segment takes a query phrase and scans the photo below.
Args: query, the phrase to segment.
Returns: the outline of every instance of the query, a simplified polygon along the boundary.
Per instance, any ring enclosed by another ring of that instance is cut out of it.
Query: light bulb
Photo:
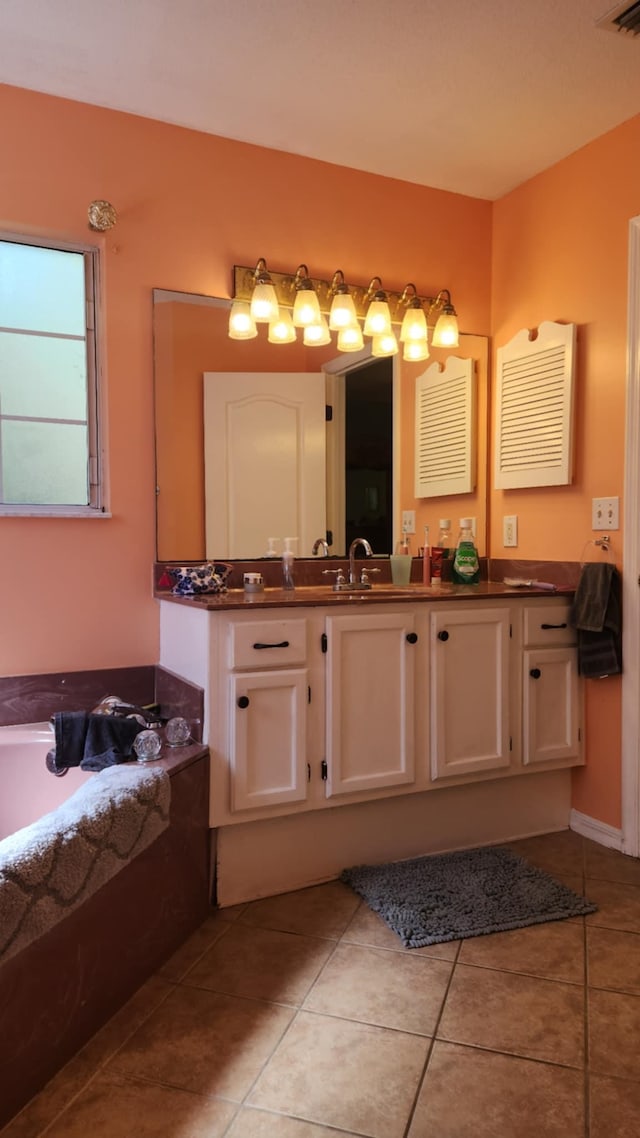
[[[305,326],[304,330],[303,341],[306,346],[322,346],[331,342],[331,336],[328,324],[325,317],[321,316],[319,322]]]
[[[284,308],[280,308],[278,317],[269,324],[268,335],[268,340],[270,343],[283,344],[295,342],[297,337],[290,311]]]
[[[313,289],[299,289],[296,294],[293,310],[293,322],[296,327],[305,327],[309,325],[318,323],[321,315],[317,295]]]
[[[258,334],[254,319],[251,314],[249,302],[237,300],[232,303],[230,312],[228,333],[230,338],[240,340],[255,338]]]
[[[384,333],[373,336],[371,347],[372,355],[378,357],[382,357],[394,355],[398,352],[398,344],[394,333],[391,331],[388,333]]]
[[[448,313],[444,312],[437,320],[432,337],[432,345],[435,347],[457,347],[459,343],[457,318],[455,313]]]
[[[371,302],[367,311],[363,330],[365,335],[374,336],[391,333],[391,319],[389,307],[386,299],[374,299]]]
[[[427,340],[412,340],[405,341],[403,353],[403,360],[417,362],[427,359],[430,355]]]
[[[351,326],[357,322],[357,316],[353,299],[348,292],[344,292],[335,294],[333,299],[330,312],[329,327],[333,330],[338,330]]]
[[[399,338],[401,342],[410,341],[427,341],[427,323],[424,310],[421,305],[418,307],[409,307],[405,313],[402,324]]]
[[[278,311],[279,307],[275,289],[271,282],[259,282],[255,284],[251,300],[251,313],[255,321],[261,323],[270,323],[278,318]]]
[[[363,334],[359,324],[344,328],[339,331],[337,341],[337,347],[339,351],[348,352],[353,352],[362,350],[364,346]]]

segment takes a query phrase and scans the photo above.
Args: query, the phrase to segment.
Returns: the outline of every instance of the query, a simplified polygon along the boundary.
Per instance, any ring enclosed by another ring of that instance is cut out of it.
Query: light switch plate
[[[505,515],[503,518],[503,543],[504,547],[517,547],[518,543],[518,519],[516,515]]]
[[[415,534],[416,531],[415,510],[404,510],[402,513],[402,534]]]
[[[608,498],[592,498],[592,529],[600,531],[605,530],[615,530],[619,529],[619,497],[612,497]]]

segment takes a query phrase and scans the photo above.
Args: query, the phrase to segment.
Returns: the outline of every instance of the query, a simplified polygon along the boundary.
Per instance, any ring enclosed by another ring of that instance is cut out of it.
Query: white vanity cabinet
[[[382,605],[372,611],[327,617],[325,627],[326,647],[326,792],[328,797],[409,785],[415,778],[414,706],[415,676],[415,659],[418,648],[414,613],[405,606],[399,611],[391,612]]]
[[[569,763],[574,764],[581,760],[581,687],[578,674],[576,634],[569,622],[569,605],[561,602],[551,603],[538,602],[525,606],[523,611],[522,689],[522,764],[527,767],[542,767],[549,764]]]
[[[431,691],[430,732],[431,777],[434,781],[455,776],[504,771],[511,763],[510,740],[510,608],[464,602],[454,606],[434,605],[429,616],[430,687]]]

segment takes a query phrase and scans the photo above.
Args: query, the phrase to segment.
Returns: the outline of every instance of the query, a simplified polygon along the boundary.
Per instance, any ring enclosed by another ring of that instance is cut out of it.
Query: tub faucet
[[[322,538],[317,538],[313,545],[312,552],[312,556],[317,556],[320,549],[322,552],[322,557],[329,557],[329,548],[328,544],[326,540]]]
[[[357,583],[355,564],[355,551],[360,544],[363,548],[367,557],[372,557],[373,553],[369,543],[365,538],[358,537],[353,540],[350,546],[349,553],[349,584],[353,585]]]

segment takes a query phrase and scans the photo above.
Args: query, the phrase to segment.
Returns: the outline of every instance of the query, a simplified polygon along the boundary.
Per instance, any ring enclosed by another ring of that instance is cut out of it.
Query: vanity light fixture
[[[279,314],[279,305],[275,289],[264,258],[259,258],[254,273],[254,285],[251,300],[251,313],[256,323],[269,323],[277,319]]]
[[[302,264],[297,269],[294,281],[295,293],[295,299],[293,307],[293,322],[296,327],[305,327],[319,323],[321,314],[318,299],[306,265]]]
[[[441,312],[435,326],[432,338],[432,346],[437,347],[457,347],[459,343],[459,336],[457,315],[451,300],[449,289],[442,289],[434,300],[434,305],[440,304]]]
[[[363,336],[388,337],[384,342],[376,337],[375,354],[396,354],[398,333],[403,346],[403,358],[418,361],[428,358],[427,338],[433,328],[432,342],[435,346],[449,348],[458,345],[457,315],[448,289],[442,289],[434,296],[419,296],[415,284],[409,283],[402,293],[384,290],[379,276],[373,277],[368,286],[346,283],[343,270],[336,270],[331,280],[310,277],[307,266],[301,263],[295,273],[269,272],[264,258],[260,258],[255,268],[235,265],[233,272],[233,302],[228,334],[234,339],[253,338],[256,334],[247,319],[247,304],[255,323],[269,323],[269,342],[286,343],[295,341],[295,327],[305,328],[304,342],[308,345],[329,343],[331,331],[337,333],[337,351],[361,351],[364,346]],[[328,317],[328,326],[322,324],[322,317]]]

